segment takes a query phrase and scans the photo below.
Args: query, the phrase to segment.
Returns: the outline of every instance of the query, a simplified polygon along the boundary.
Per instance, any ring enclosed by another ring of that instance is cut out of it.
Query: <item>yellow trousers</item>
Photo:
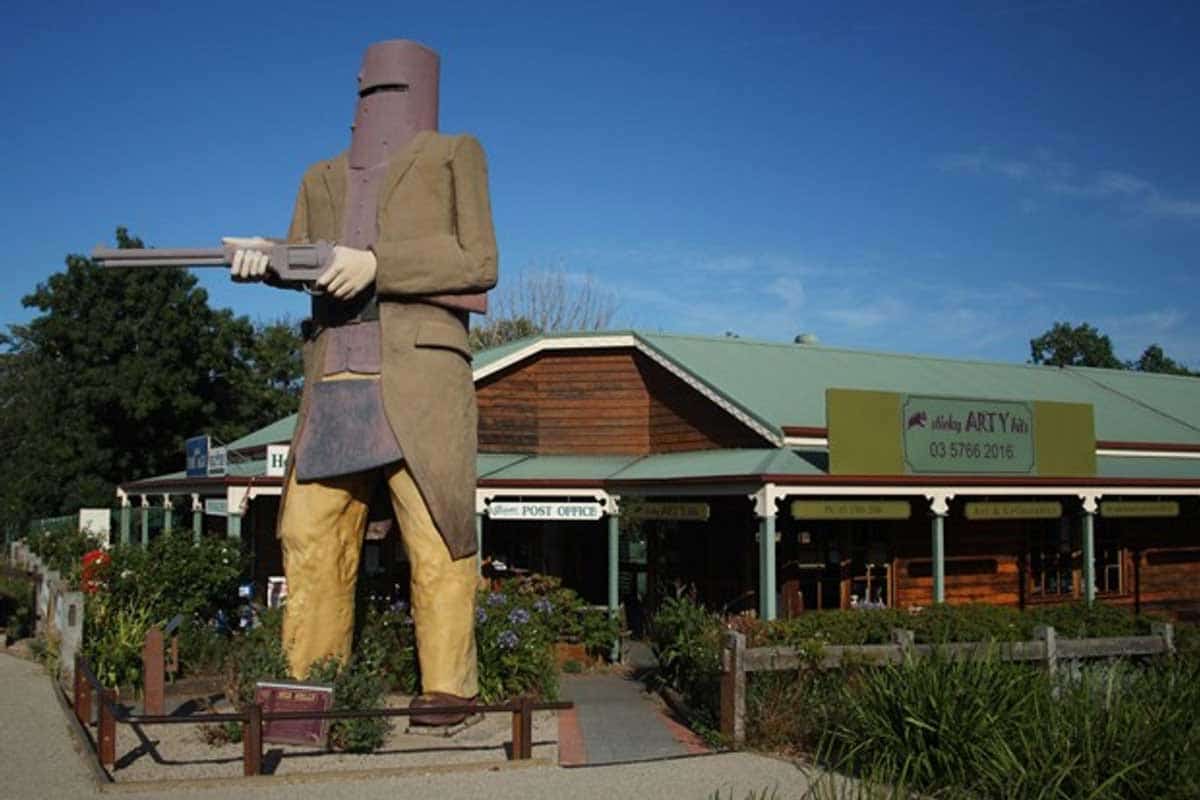
[[[283,624],[284,646],[292,676],[301,680],[314,662],[332,655],[344,661],[349,657],[352,641],[356,579],[369,502],[378,480],[385,478],[411,569],[411,600],[423,692],[443,692],[467,698],[477,695],[477,664],[474,631],[474,604],[477,576],[476,556],[453,560],[409,471],[402,462],[397,466],[315,482],[298,483],[293,476],[286,487],[281,512],[280,531],[288,591]]]

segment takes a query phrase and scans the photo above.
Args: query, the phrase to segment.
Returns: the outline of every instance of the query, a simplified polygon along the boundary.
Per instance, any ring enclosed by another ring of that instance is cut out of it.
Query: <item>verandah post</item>
[[[1096,591],[1094,534],[1095,513],[1097,509],[1096,497],[1089,495],[1083,497],[1082,537],[1082,576],[1084,587],[1083,593],[1086,603],[1090,605],[1095,601]]]
[[[613,619],[618,619],[619,603],[619,512],[616,497],[612,497],[607,518],[608,556],[608,614]],[[620,638],[619,633],[612,645],[610,656],[614,663],[620,660]]]

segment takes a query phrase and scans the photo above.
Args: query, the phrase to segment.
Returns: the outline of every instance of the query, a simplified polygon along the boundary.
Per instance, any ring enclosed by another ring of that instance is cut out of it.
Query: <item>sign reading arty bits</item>
[[[1091,405],[1030,400],[1003,400],[949,397],[831,388],[825,392],[830,474],[865,476],[920,475],[990,475],[1058,477],[1084,477],[1096,475],[1094,415]]]
[[[278,712],[327,711],[331,709],[333,700],[333,687],[328,685],[295,683],[286,681],[268,682],[263,681],[256,684],[255,701],[265,713]],[[263,727],[263,741],[282,744],[325,746],[328,730],[328,721],[317,719],[300,719],[296,720],[278,720],[266,722]]]
[[[491,520],[503,520],[591,521],[600,519],[603,512],[599,503],[593,502],[523,502],[493,501],[488,507],[488,515]]]
[[[190,438],[185,441],[186,466],[186,477],[206,477],[208,473],[209,436],[198,436]]]
[[[905,464],[911,474],[949,473],[1032,474],[1035,464],[1033,407],[1027,403],[985,400],[971,400],[907,394],[902,401],[902,435]]]

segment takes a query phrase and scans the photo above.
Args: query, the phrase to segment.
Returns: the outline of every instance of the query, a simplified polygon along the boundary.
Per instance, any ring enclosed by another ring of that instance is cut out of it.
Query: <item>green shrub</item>
[[[388,689],[387,681],[381,673],[378,658],[381,654],[371,647],[359,647],[346,666],[332,658],[314,664],[309,673],[308,680],[334,686],[334,709],[367,710],[383,708]],[[333,720],[329,730],[329,744],[332,749],[361,753],[374,751],[383,744],[392,726],[389,718],[375,718]]]
[[[545,595],[521,591],[522,583],[507,582],[497,591],[481,591],[476,600],[476,642],[478,658],[480,700],[487,703],[498,702],[523,694],[530,694],[552,700],[557,697],[557,674],[552,647],[564,625],[562,617],[570,612]]]
[[[290,675],[282,644],[282,610],[273,609],[261,614],[259,626],[232,637],[226,664],[226,682],[225,691],[227,699],[240,710],[255,703],[255,685],[258,681],[287,679]]]
[[[230,652],[231,638],[217,630],[213,625],[202,622],[194,617],[183,621],[177,631],[179,639],[179,675],[212,675],[221,673]]]
[[[1128,665],[1094,665],[1054,680],[1035,667],[989,660],[949,660],[936,657],[866,671],[859,681],[843,684],[840,713],[832,716],[818,751],[823,761],[837,768],[933,796],[968,796],[982,798],[1192,798],[1200,792],[1200,723],[1193,711],[1200,703],[1200,672],[1166,663],[1143,669]]]
[[[20,576],[0,576],[0,626],[5,627],[9,638],[14,640],[31,636],[33,632],[35,599],[34,600],[34,585],[32,581]]]
[[[723,628],[720,618],[685,597],[667,597],[650,621],[649,630],[651,645],[659,665],[659,680],[681,693],[691,708],[701,718],[690,721],[702,728],[713,728],[719,720],[720,652]]]
[[[197,543],[189,536],[169,532],[152,540],[146,549],[136,544],[114,546],[110,551],[111,561],[100,575],[104,585],[101,591],[109,593],[119,601],[145,608],[157,620],[166,621],[178,613],[189,619],[196,617],[206,621],[219,610],[232,611],[238,604],[237,587],[244,570],[244,558],[237,544],[224,539],[204,538]]]
[[[38,556],[47,567],[58,572],[71,588],[75,589],[79,587],[83,556],[89,551],[97,549],[100,545],[99,540],[87,533],[80,532],[73,522],[54,525],[32,532],[26,537],[25,541],[31,552]]]
[[[142,607],[102,592],[85,596],[83,651],[97,679],[107,687],[129,686],[139,688],[142,684],[142,653],[146,632],[156,621],[148,608]]]

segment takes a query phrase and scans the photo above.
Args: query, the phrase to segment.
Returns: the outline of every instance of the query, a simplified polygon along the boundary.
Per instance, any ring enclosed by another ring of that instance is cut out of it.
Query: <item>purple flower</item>
[[[505,604],[507,600],[506,596],[502,593],[490,593],[486,601],[489,606],[497,606]]]
[[[414,623],[412,616],[405,614],[401,623],[405,626],[412,626]]]
[[[486,611],[482,608],[476,608],[475,613],[476,624],[484,623],[487,619],[487,615]]]
[[[530,619],[530,615],[528,611],[522,608],[515,608],[510,613],[508,617],[511,624],[518,625],[522,625],[528,623]]]
[[[500,634],[497,640],[498,645],[502,649],[511,650],[516,648],[520,641],[519,637],[513,630],[506,630]]]
[[[552,602],[547,597],[541,597],[533,605],[534,609],[545,614],[549,614],[553,612],[554,607]]]
[[[398,599],[391,604],[390,610],[394,613],[403,613],[407,611],[409,606],[406,600]]]

